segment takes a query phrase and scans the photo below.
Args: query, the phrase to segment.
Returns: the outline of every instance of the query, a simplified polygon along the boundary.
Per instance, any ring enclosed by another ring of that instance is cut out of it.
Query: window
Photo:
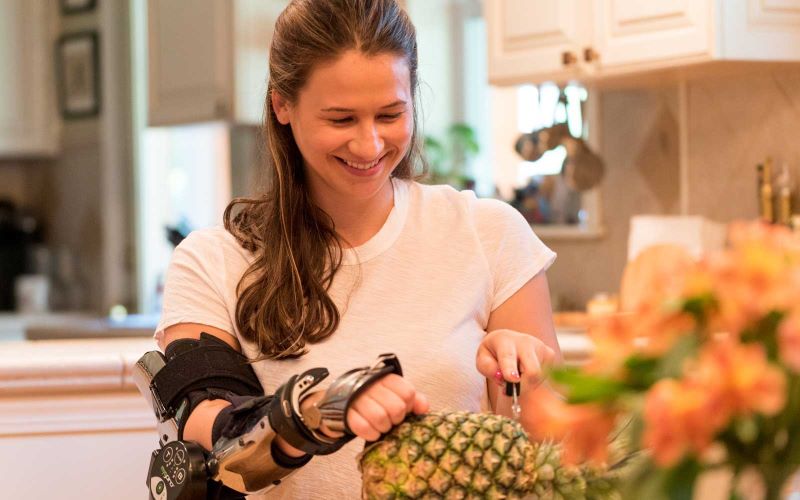
[[[456,29],[453,36],[455,48],[460,38],[463,78],[463,120],[474,129],[481,151],[468,163],[467,172],[475,181],[475,190],[478,195],[503,199],[518,208],[534,226],[539,236],[556,237],[589,237],[601,234],[599,188],[577,193],[562,182],[562,168],[567,152],[563,145],[548,151],[535,161],[524,161],[514,148],[521,135],[566,122],[571,137],[587,139],[596,108],[587,90],[579,85],[568,85],[562,89],[551,83],[539,85],[523,85],[516,87],[495,87],[488,84],[486,33],[485,21],[478,10],[463,9],[464,14],[461,35]],[[431,74],[422,72],[421,79],[429,79]]]

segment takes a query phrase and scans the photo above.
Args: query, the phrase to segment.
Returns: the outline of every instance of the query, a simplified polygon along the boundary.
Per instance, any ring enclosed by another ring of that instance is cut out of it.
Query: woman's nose
[[[358,129],[357,136],[350,141],[349,146],[350,152],[360,160],[367,161],[371,161],[378,157],[383,150],[384,142],[375,123],[366,124]]]

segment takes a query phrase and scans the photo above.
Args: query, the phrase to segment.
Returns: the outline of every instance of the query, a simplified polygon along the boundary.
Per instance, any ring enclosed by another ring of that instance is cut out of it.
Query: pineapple
[[[379,500],[418,498],[473,499],[510,499],[533,498],[559,499],[614,498],[610,481],[601,470],[584,467],[565,467],[560,464],[559,449],[556,444],[531,442],[520,425],[511,419],[493,414],[457,412],[453,413],[433,413],[422,416],[411,416],[376,443],[369,445],[360,456],[360,467],[363,479],[362,498]]]

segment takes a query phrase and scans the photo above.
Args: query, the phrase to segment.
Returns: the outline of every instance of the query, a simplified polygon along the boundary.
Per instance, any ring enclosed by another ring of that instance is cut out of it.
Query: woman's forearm
[[[220,399],[203,401],[193,410],[187,421],[183,435],[185,440],[196,442],[209,452],[213,446],[212,439],[212,430],[215,420],[220,412],[225,408],[230,406],[230,402]],[[276,442],[283,452],[292,457],[300,457],[305,453],[291,446],[284,440],[278,436],[275,437]]]

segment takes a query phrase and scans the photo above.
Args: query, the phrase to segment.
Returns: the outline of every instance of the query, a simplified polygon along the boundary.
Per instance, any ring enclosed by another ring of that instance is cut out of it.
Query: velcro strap
[[[166,365],[153,377],[152,388],[158,395],[169,415],[174,416],[182,400],[192,391],[214,389],[226,390],[238,395],[263,395],[263,389],[246,357],[223,342],[209,342],[202,339],[195,347],[180,352],[167,361]]]
[[[334,453],[355,436],[344,436],[340,438],[329,438],[324,441],[305,425],[301,417],[295,410],[292,403],[296,383],[308,374],[315,379],[313,386],[327,376],[327,370],[320,368],[314,368],[299,376],[292,376],[287,383],[278,388],[270,403],[269,416],[270,424],[277,434],[284,438],[290,445],[310,455],[324,455]]]

